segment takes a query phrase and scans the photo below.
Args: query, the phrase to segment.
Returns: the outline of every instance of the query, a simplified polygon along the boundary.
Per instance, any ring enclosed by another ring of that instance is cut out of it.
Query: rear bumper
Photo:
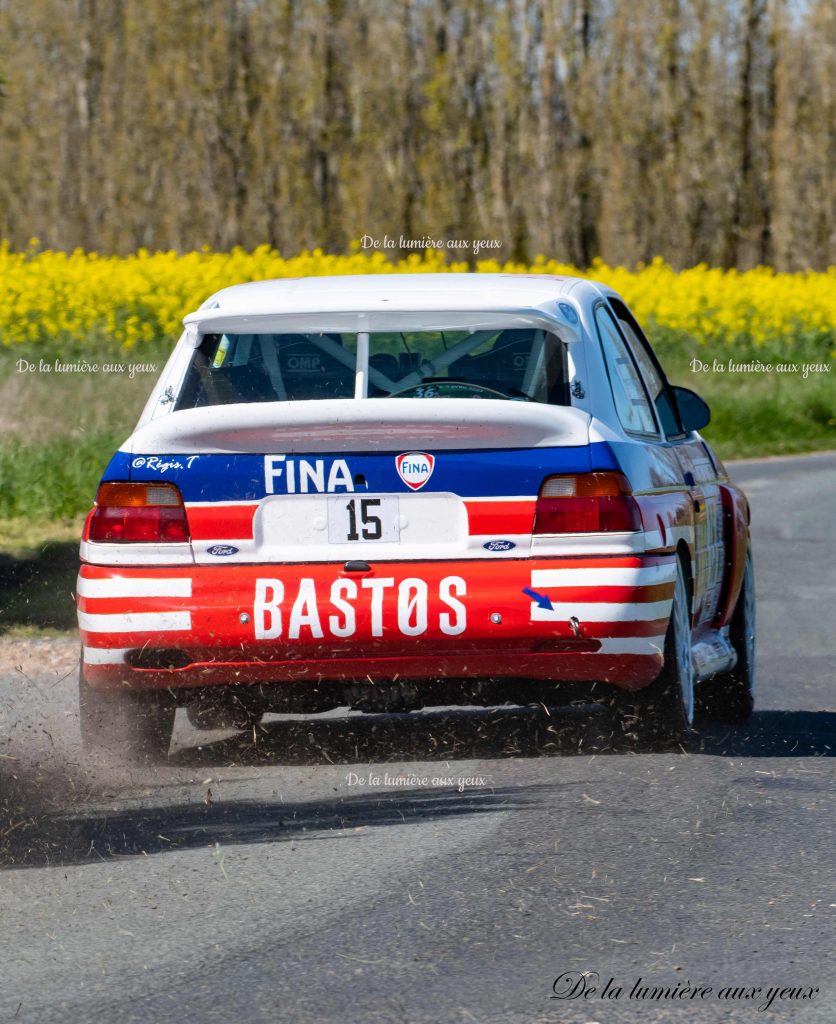
[[[393,680],[498,678],[611,683],[630,690],[643,687],[659,674],[674,588],[675,556],[378,563],[367,573],[347,573],[342,566],[321,564],[151,567],[81,565],[77,596],[85,679],[96,688],[179,688],[334,680]]]

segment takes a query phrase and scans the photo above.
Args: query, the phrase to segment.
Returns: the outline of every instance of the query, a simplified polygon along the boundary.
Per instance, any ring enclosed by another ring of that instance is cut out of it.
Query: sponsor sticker
[[[503,552],[511,550],[517,547],[515,543],[506,539],[497,539],[488,541],[483,544],[483,548],[489,551]]]
[[[158,472],[163,474],[171,470],[191,469],[192,465],[199,457],[198,455],[184,457],[183,461],[175,457],[141,456],[133,458],[130,466],[135,469],[143,469]]]
[[[424,486],[430,478],[433,472],[436,457],[430,454],[417,452],[399,454],[395,460],[398,474],[406,485],[413,490],[417,490]]]
[[[335,492],[340,490],[353,491],[354,486],[351,472],[346,461],[342,459],[333,459],[328,468],[327,460],[319,459],[310,460],[293,458],[284,454],[264,456],[265,488],[266,494],[283,493],[316,493]]]
[[[436,583],[415,576],[397,581],[394,577],[337,578],[329,585],[309,577],[302,578],[296,582],[272,578],[256,578],[253,610],[253,629],[256,640],[300,640],[362,636],[382,637],[396,633],[406,637],[414,637],[437,632],[446,636],[459,636],[467,630],[466,582],[461,576],[451,575],[442,578]]]
[[[302,373],[318,373],[322,371],[322,363],[319,355],[290,355],[286,361],[286,369],[293,372]]]
[[[231,556],[239,552],[239,548],[233,545],[219,544],[215,544],[207,549],[207,554],[219,557]]]

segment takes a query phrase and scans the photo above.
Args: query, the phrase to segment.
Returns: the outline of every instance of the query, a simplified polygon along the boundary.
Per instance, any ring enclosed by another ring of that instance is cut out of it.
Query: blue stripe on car
[[[434,471],[420,492],[451,492],[466,498],[536,495],[545,476],[552,474],[588,472],[598,470],[618,470],[619,466],[608,442],[595,442],[584,446],[511,449],[436,451]],[[260,454],[219,454],[146,456],[117,451],[104,473],[103,480],[168,481],[177,484],[186,502],[237,501],[258,500],[265,497],[265,456]],[[287,459],[314,465],[321,460],[324,479],[328,480],[334,461],[346,462],[352,478],[362,477],[367,483],[354,486],[356,491],[412,493],[397,473],[395,458],[400,452],[373,452],[329,454],[316,453],[287,455]],[[287,474],[283,473],[274,480],[274,493],[286,494]],[[315,493],[315,487],[309,486],[306,493]]]

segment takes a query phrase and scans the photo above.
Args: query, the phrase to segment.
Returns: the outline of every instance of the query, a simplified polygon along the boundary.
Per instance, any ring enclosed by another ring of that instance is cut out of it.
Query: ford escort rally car
[[[637,727],[681,737],[692,728],[696,706],[728,721],[751,713],[754,678],[754,594],[747,500],[698,432],[710,419],[706,404],[690,390],[671,386],[635,318],[617,293],[592,281],[543,275],[433,274],[336,277],[256,282],[223,289],[192,313],[133,433],[109,462],[84,529],[76,600],[82,645],[79,701],[85,746],[130,755],[168,751],[176,706],[185,706],[194,725],[246,727],[267,711],[408,710],[430,705],[560,702],[578,690],[612,702]]]

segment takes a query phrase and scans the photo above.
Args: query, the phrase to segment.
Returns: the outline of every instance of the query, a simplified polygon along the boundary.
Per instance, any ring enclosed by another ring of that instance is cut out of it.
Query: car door
[[[725,562],[723,525],[724,513],[719,466],[706,443],[695,432],[685,432],[680,423],[675,400],[663,371],[640,327],[625,304],[610,296],[610,304],[627,343],[634,355],[657,412],[668,445],[675,456],[681,472],[683,484],[688,490],[693,507],[694,521],[693,614],[695,627],[709,625],[717,614],[723,586]]]

